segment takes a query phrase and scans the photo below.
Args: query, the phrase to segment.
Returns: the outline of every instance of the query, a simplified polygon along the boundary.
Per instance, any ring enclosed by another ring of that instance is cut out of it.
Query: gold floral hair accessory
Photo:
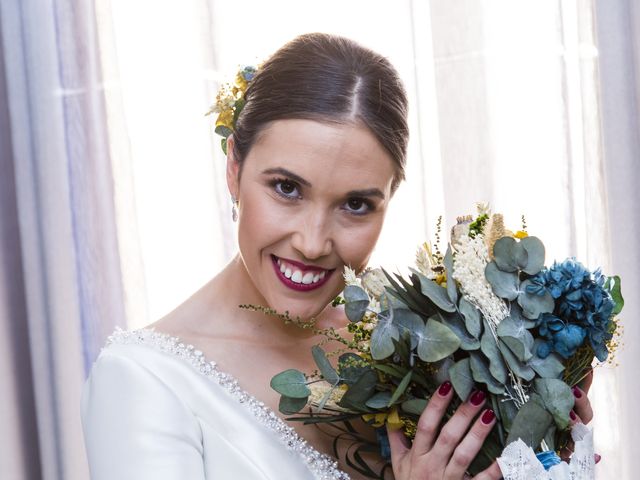
[[[223,137],[221,140],[221,146],[224,153],[227,154],[227,138],[234,132],[236,123],[241,111],[245,104],[245,93],[249,85],[254,78],[257,72],[257,68],[253,66],[245,66],[238,71],[233,84],[228,83],[223,85],[220,89],[216,97],[216,102],[205,115],[219,113],[215,123],[215,133]]]

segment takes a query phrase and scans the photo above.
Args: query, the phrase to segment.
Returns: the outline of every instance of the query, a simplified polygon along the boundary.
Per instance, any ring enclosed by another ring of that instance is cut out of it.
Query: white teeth
[[[311,284],[313,280],[314,276],[314,274],[309,272],[310,273],[307,273],[303,276],[302,281],[303,284]]]
[[[319,276],[319,280],[321,280],[325,278],[326,272],[324,271],[320,273]]]
[[[292,282],[299,283],[303,282],[302,281],[302,273],[299,271],[295,271],[290,278]]]
[[[290,278],[291,278],[292,274],[292,273],[291,269],[287,268],[286,269],[284,273],[285,277]]]
[[[317,273],[313,278],[313,283],[317,283],[319,281],[320,277],[319,273],[318,275]]]
[[[280,266],[282,262],[281,261],[278,257],[277,259],[277,264]]]
[[[286,266],[284,264],[280,264],[280,270],[283,274],[286,270]]]

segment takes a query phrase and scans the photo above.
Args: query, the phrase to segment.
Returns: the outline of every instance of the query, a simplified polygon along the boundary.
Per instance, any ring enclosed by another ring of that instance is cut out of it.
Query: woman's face
[[[368,129],[360,125],[323,123],[310,120],[275,120],[261,134],[247,156],[238,182],[239,165],[230,157],[228,163],[227,176],[231,194],[238,199],[239,218],[238,235],[241,257],[255,289],[270,307],[280,312],[288,310],[293,317],[309,318],[318,315],[344,287],[342,274],[346,264],[358,272],[365,267],[380,233],[389,200],[395,169],[391,157]]]

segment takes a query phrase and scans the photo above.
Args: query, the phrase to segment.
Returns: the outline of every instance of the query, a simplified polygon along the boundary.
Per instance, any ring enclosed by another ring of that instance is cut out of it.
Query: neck
[[[269,307],[265,299],[255,287],[240,256],[236,256],[213,281],[213,292],[216,308],[220,314],[224,311],[222,318],[233,319],[226,327],[218,324],[214,327],[220,332],[220,328],[234,338],[241,337],[250,342],[274,345],[285,345],[311,338],[316,335],[311,328],[305,328],[292,324],[285,324],[284,320],[278,317],[269,315],[259,311],[253,311],[239,308],[239,305],[248,305]],[[319,317],[317,325],[321,328],[324,322],[322,319],[330,309],[325,309]]]

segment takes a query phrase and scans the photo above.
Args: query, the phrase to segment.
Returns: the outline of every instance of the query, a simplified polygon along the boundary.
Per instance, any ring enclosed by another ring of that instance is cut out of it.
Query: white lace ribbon
[[[497,460],[503,475],[503,480],[595,480],[595,467],[593,437],[593,431],[582,424],[575,424],[572,429],[572,437],[575,443],[574,451],[569,463],[562,462],[546,471],[532,449],[519,439],[506,447],[501,456]]]

